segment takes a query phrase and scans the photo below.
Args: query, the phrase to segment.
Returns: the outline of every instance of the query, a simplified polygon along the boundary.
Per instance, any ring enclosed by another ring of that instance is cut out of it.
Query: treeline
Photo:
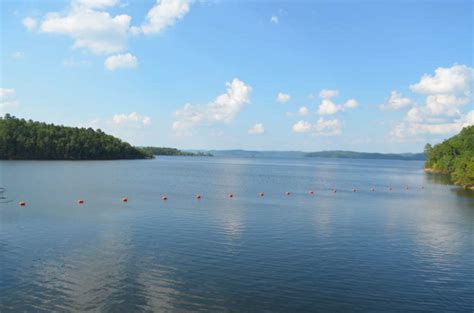
[[[469,188],[474,188],[474,126],[465,127],[459,134],[458,134],[433,147],[429,143],[425,147],[425,152],[428,158],[425,164],[426,171],[450,175],[452,181],[456,184]]]
[[[320,152],[313,152],[305,154],[308,157],[314,157],[335,158],[358,159],[377,159],[400,160],[425,160],[426,158],[425,153],[409,153],[395,154],[373,153],[360,152],[346,151],[322,151]]]
[[[211,156],[213,155],[209,153],[199,152],[187,152],[179,150],[180,149],[165,147],[141,147],[140,149],[146,153],[147,154],[155,155],[172,156]]]
[[[7,160],[101,160],[124,159],[139,159],[150,158],[153,156],[146,152],[103,132],[99,129],[70,127],[60,126],[16,118],[7,114],[4,118],[0,117],[0,159]]]

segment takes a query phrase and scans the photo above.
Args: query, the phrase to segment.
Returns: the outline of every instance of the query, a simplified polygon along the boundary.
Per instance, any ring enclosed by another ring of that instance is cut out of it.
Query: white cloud
[[[332,90],[324,89],[320,91],[319,96],[323,99],[318,107],[318,115],[332,115],[337,113],[341,111],[345,111],[347,109],[353,109],[357,107],[359,103],[355,99],[351,99],[347,100],[344,104],[340,105],[335,103],[331,98],[335,97],[339,95],[339,90]]]
[[[264,125],[262,123],[258,123],[248,130],[249,135],[250,134],[263,134],[265,131]]]
[[[275,15],[273,15],[272,17],[271,15],[270,22],[274,24],[278,24],[279,22],[279,17]]]
[[[384,104],[380,105],[380,107],[383,111],[384,109],[391,110],[398,110],[404,108],[408,106],[412,103],[411,99],[401,96],[403,95],[395,90],[394,89],[391,93],[390,97],[388,98]]]
[[[455,65],[449,68],[444,68],[440,67],[435,70],[435,75],[431,76],[427,74],[423,75],[418,83],[410,85],[410,89],[415,93],[428,94],[445,94],[464,93],[472,88],[472,82],[474,75],[474,69],[465,65]]]
[[[111,7],[115,6],[120,3],[119,2],[118,0],[76,0],[75,2],[80,5],[82,5],[89,8],[100,8]]]
[[[117,69],[127,69],[136,68],[138,63],[136,57],[129,53],[125,53],[127,54],[120,54],[111,56],[106,59],[104,64],[107,69],[111,71],[113,71]]]
[[[133,112],[129,114],[117,114],[112,117],[112,123],[117,126],[122,127],[140,128],[144,126],[147,126],[151,124],[151,118],[147,116],[142,116],[135,112]]]
[[[332,115],[338,112],[343,110],[343,106],[338,105],[333,102],[332,100],[328,99],[323,99],[321,103],[318,108],[318,114],[323,115]]]
[[[173,129],[179,133],[189,134],[190,132],[196,125],[206,123],[210,124],[217,123],[228,123],[232,121],[245,104],[250,103],[250,95],[252,88],[237,78],[234,78],[232,82],[226,82],[227,92],[215,98],[216,99],[205,106],[194,106],[188,103],[181,109],[176,111],[175,115],[177,119],[173,124]]]
[[[474,115],[472,111],[465,114],[463,112],[463,107],[472,102],[472,84],[474,73],[474,69],[464,65],[455,65],[450,68],[437,68],[434,75],[423,75],[418,83],[411,85],[410,88],[414,93],[426,94],[426,99],[424,105],[415,106],[408,110],[403,121],[397,124],[390,134],[398,138],[403,138],[413,136],[420,134],[449,134],[458,132],[465,126],[472,124]]]
[[[343,106],[345,107],[343,108],[352,109],[358,107],[358,102],[354,99],[350,99],[346,101]]]
[[[398,138],[404,138],[414,136],[421,134],[443,135],[446,134],[457,133],[461,131],[463,127],[474,125],[474,110],[464,115],[459,118],[449,122],[433,123],[426,122],[422,120],[418,122],[407,121],[397,124],[393,130],[392,129],[391,135]]]
[[[25,17],[27,18],[22,19],[22,24],[30,31],[36,29],[38,23],[36,19],[29,17]]]
[[[321,117],[314,125],[306,121],[301,120],[292,126],[293,132],[300,133],[313,133],[314,135],[331,136],[340,135],[342,132],[342,123],[337,119],[331,119],[327,120]]]
[[[308,115],[309,111],[307,107],[303,106],[299,108],[298,113],[299,115],[304,116]]]
[[[73,39],[73,47],[79,49],[85,49],[97,55],[109,55],[124,52],[127,48],[127,42],[131,35],[158,33],[165,28],[172,25],[187,14],[190,8],[190,1],[184,0],[157,0],[155,4],[149,11],[142,26],[131,26],[131,16],[124,14],[113,14],[108,11],[111,9],[116,10],[123,7],[119,0],[71,0],[68,9],[62,12],[49,12],[39,21],[30,17],[24,18],[22,22],[28,30],[32,30],[38,27],[41,32],[55,34],[66,35]]]
[[[331,136],[340,135],[342,132],[342,124],[338,119],[334,119],[326,120],[322,117],[318,119],[318,120],[314,127],[316,134],[321,135]]]
[[[284,103],[289,101],[291,97],[289,96],[291,95],[281,92],[280,91],[277,95],[276,100],[277,101],[281,103]]]
[[[9,112],[9,110],[13,109],[19,106],[19,103],[16,97],[16,94],[15,89],[11,88],[0,88],[0,112],[2,115],[5,113]]]
[[[158,33],[167,27],[173,25],[176,21],[181,19],[189,12],[190,8],[189,1],[183,0],[157,0],[154,6],[148,13],[146,19],[146,23],[141,26],[141,31],[146,34],[151,34]]]
[[[332,90],[324,89],[320,91],[319,96],[324,99],[329,99],[333,97],[335,97],[339,95],[339,91],[337,90]]]
[[[73,2],[70,9],[66,14],[54,13],[48,13],[41,23],[40,28],[41,32],[68,35],[74,40],[74,48],[84,48],[96,54],[108,54],[120,52],[125,50],[127,37],[129,32],[131,17],[125,14],[113,16],[109,12],[95,10],[102,7],[97,5],[90,7],[90,3]]]
[[[292,128],[294,132],[299,133],[306,133],[311,131],[312,127],[312,126],[309,122],[301,120],[294,124]]]

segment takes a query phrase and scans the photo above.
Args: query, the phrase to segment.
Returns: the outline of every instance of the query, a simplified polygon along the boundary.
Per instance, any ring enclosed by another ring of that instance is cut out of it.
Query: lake
[[[249,158],[159,157],[153,160],[125,161],[0,161],[0,186],[4,187],[0,207],[0,312],[100,311],[117,312],[165,311],[208,312],[473,312],[474,290],[474,195],[446,183],[442,177],[424,174],[422,170],[423,163],[416,161],[358,160],[302,158]],[[27,206],[19,207],[18,201],[25,201]]]

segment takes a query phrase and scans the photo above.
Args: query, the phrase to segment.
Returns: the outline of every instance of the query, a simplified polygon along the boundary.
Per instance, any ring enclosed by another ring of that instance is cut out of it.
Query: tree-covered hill
[[[474,126],[465,127],[459,134],[458,134],[433,147],[429,143],[425,147],[425,151],[428,157],[425,166],[426,172],[431,172],[447,174],[451,176],[452,181],[456,184],[469,188],[474,188]]]
[[[90,128],[81,128],[60,126],[16,118],[7,114],[4,118],[0,117],[0,159],[13,160],[100,160],[123,159],[141,159],[153,157],[146,152],[101,131]]]

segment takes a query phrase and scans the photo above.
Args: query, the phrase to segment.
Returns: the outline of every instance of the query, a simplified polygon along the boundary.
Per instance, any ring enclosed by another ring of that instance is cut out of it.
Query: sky
[[[474,124],[473,87],[473,3],[469,1],[384,1],[288,1],[86,0],[24,1],[0,0],[0,114],[8,113],[23,118],[71,126],[99,128],[135,145],[169,146],[184,149],[226,149],[315,151],[335,149],[374,152],[421,152],[426,143],[437,143],[459,132],[463,127]]]

